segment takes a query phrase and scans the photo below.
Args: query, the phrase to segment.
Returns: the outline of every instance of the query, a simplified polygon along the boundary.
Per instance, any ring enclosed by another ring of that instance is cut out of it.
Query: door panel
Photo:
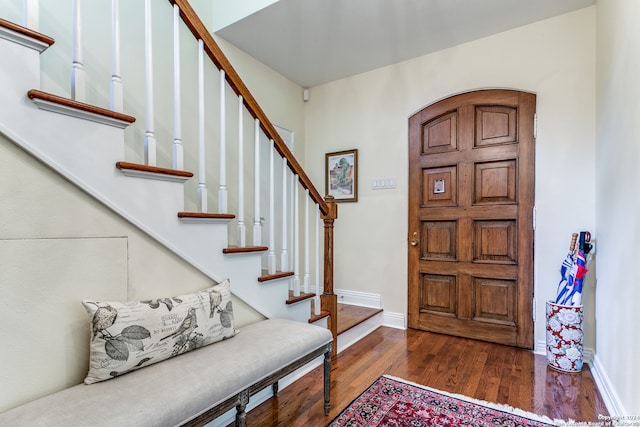
[[[409,250],[409,327],[531,348],[533,344],[532,300],[533,296],[533,244],[532,216],[534,188],[534,154],[533,121],[535,110],[535,95],[510,90],[482,90],[454,96],[427,107],[409,119],[409,230],[412,240]]]

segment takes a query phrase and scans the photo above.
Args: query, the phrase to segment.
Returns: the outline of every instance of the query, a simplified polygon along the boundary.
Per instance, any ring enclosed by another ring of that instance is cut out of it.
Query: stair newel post
[[[173,169],[181,170],[184,169],[183,152],[183,145],[181,137],[181,83],[180,79],[181,75],[180,70],[180,39],[179,35],[180,31],[180,17],[179,19],[180,11],[179,6],[173,5],[173,44],[174,62],[173,66],[174,76],[174,132],[172,156],[172,165]]]
[[[227,198],[226,175],[226,102],[225,98],[226,86],[226,75],[225,71],[221,69],[220,72],[220,149],[219,180],[218,203],[218,213],[227,213]]]
[[[22,25],[25,27],[35,31],[39,31],[39,0],[23,0],[22,5]]]
[[[243,97],[239,95],[238,99],[239,103],[238,104],[238,211],[237,216],[238,246],[242,247],[246,247],[246,230],[244,218],[244,156],[244,137],[243,116],[244,110]]]
[[[310,234],[309,203],[310,197],[308,188],[305,194],[305,201],[304,224],[304,246],[304,267],[303,286],[305,294],[310,292],[310,239],[309,241]]]
[[[333,355],[337,355],[337,314],[338,310],[337,303],[337,296],[334,292],[333,274],[334,270],[333,266],[334,250],[334,221],[338,218],[337,205],[333,196],[326,196],[325,199],[328,208],[326,214],[322,215],[324,226],[324,287],[323,294],[321,298],[322,310],[330,313],[328,322],[330,331],[332,332],[334,338]]]
[[[151,0],[145,0],[145,68],[145,124],[146,128],[145,133],[144,147],[145,155],[145,164],[151,166],[156,166],[157,162],[156,155],[156,143],[154,127],[154,104],[153,81],[152,38],[151,13]]]
[[[208,213],[207,199],[206,172],[205,143],[205,96],[204,73],[204,44],[201,38],[198,41],[198,206],[199,212]]]
[[[268,246],[269,248],[267,258],[268,273],[273,275],[276,271],[275,233],[275,157],[275,143],[273,139],[270,140],[269,173],[269,241]]]
[[[314,315],[319,315],[321,310],[320,297],[321,293],[320,282],[320,250],[321,246],[320,235],[320,209],[318,204],[316,209],[315,218],[315,284],[315,292],[316,296],[314,298]]]
[[[254,214],[253,237],[253,245],[257,246],[261,245],[261,231],[260,208],[260,133],[260,123],[259,119],[255,119],[254,134]]]
[[[293,193],[293,203],[294,207],[293,220],[293,239],[294,243],[293,252],[294,274],[292,282],[293,294],[295,297],[300,296],[300,245],[299,218],[300,214],[299,209],[299,189],[294,186]],[[298,175],[295,175],[294,182],[297,183],[299,179]]]
[[[86,99],[85,72],[84,67],[82,41],[81,6],[81,0],[72,0],[72,14],[73,18],[72,31],[72,57],[71,80],[71,99],[85,103]]]
[[[121,73],[121,54],[120,29],[119,0],[112,0],[111,5],[112,42],[111,73],[112,71],[110,86],[110,110],[117,112],[124,112],[123,99],[123,87]]]
[[[288,204],[288,182],[287,159],[283,157],[282,170],[282,236],[281,263],[281,271],[285,272],[289,270],[288,253],[288,218],[287,214],[289,209]]]

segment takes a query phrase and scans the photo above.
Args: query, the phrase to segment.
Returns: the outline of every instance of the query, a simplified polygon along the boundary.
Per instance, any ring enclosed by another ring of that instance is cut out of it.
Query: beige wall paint
[[[535,340],[539,342],[545,339],[544,301],[555,296],[559,266],[566,253],[572,231],[594,230],[594,179],[592,171],[594,163],[595,77],[595,6],[432,54],[312,88],[311,99],[306,105],[306,167],[315,183],[324,183],[324,156],[326,152],[359,148],[359,199],[357,203],[341,203],[335,229],[335,288],[381,294],[385,311],[407,314],[407,295],[407,168],[408,118],[423,107],[450,95],[474,89],[504,87],[537,93],[538,135],[536,146],[536,193],[537,221],[535,259],[535,289],[537,297]],[[593,281],[588,282],[585,298],[588,321],[586,327],[588,348],[594,346]],[[395,178],[397,188],[390,190],[371,190],[371,180],[380,178]]]
[[[596,226],[598,238],[598,260],[596,304],[597,327],[596,358],[609,378],[605,378],[621,403],[620,415],[640,415],[640,370],[638,366],[640,312],[637,306],[640,299],[640,283],[632,268],[638,263],[637,248],[640,235],[638,186],[640,186],[640,170],[637,163],[640,158],[640,104],[638,100],[640,93],[640,30],[640,4],[635,0],[598,0],[597,7],[597,95],[596,188]]]

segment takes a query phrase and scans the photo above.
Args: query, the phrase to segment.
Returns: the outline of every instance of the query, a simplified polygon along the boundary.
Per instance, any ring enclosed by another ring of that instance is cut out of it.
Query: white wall
[[[103,300],[152,299],[188,293],[211,286],[213,282],[186,262],[23,151],[10,141],[0,136],[0,274],[0,339],[6,344],[0,354],[0,365],[12,367],[4,373],[0,382],[0,412],[18,404],[82,381],[88,368],[89,320],[81,304],[83,298]],[[239,300],[234,299],[234,313],[239,327],[263,318]]]
[[[359,148],[359,199],[357,203],[340,203],[335,229],[335,288],[381,294],[384,311],[407,313],[407,210],[408,118],[423,107],[445,97],[472,89],[505,87],[537,93],[538,135],[536,146],[536,190],[537,222],[535,254],[535,290],[537,298],[535,338],[537,344],[545,340],[545,300],[554,297],[559,277],[559,267],[566,254],[572,232],[594,229],[595,49],[595,6],[432,54],[312,88],[310,100],[306,105],[306,166],[314,182],[324,183],[324,156],[326,152]],[[590,279],[586,287],[585,303],[587,315],[587,347],[594,347],[593,283]],[[395,178],[397,187],[392,190],[371,190],[371,180],[380,178]]]
[[[614,392],[610,397],[619,401],[618,415],[640,415],[640,371],[638,367],[640,311],[637,306],[640,299],[640,281],[632,268],[638,264],[638,242],[640,238],[640,200],[637,195],[640,184],[640,169],[637,164],[640,157],[640,104],[638,100],[640,93],[640,4],[635,0],[597,0],[597,86],[596,165],[596,228],[598,236],[598,260],[596,304],[597,327],[596,332],[596,344],[597,360],[606,374],[603,379]]]

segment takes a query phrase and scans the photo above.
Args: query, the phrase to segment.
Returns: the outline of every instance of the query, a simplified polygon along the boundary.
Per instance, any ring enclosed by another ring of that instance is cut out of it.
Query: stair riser
[[[0,58],[2,58],[2,65],[0,68],[0,87],[2,90],[2,101],[0,104],[0,120],[6,123],[7,114],[10,114],[15,102],[26,104],[29,102],[26,96],[27,91],[40,85],[40,76],[39,72],[40,62],[40,54],[36,51],[19,45],[13,42],[0,38]]]

